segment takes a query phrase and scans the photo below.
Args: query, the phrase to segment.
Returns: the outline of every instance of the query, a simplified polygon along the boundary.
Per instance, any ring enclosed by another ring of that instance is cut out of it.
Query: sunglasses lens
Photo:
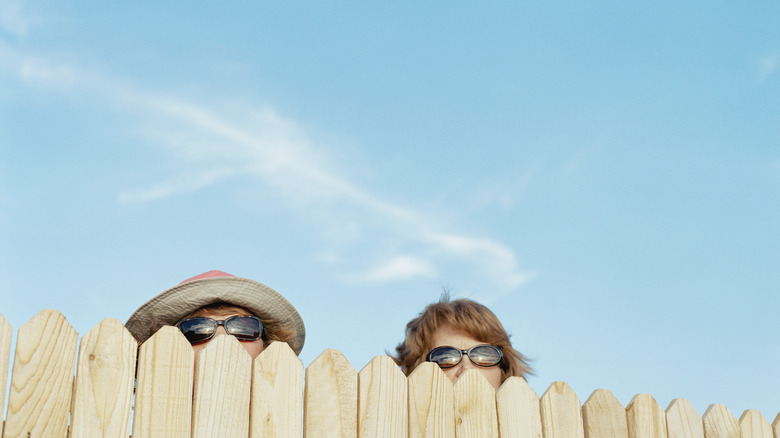
[[[209,318],[201,317],[194,317],[182,321],[177,325],[186,338],[191,344],[202,342],[210,338],[214,333],[218,325],[217,322]]]
[[[225,327],[227,332],[232,335],[241,340],[256,340],[260,338],[262,331],[262,324],[258,318],[250,316],[239,316],[230,318],[225,321]]]
[[[500,361],[502,356],[500,351],[497,347],[490,345],[485,345],[481,346],[477,346],[470,350],[469,355],[470,360],[475,364],[479,366],[492,366],[498,364]]]
[[[462,356],[460,351],[451,347],[440,347],[433,350],[429,353],[429,360],[437,364],[442,368],[449,368],[457,365],[460,361]]]

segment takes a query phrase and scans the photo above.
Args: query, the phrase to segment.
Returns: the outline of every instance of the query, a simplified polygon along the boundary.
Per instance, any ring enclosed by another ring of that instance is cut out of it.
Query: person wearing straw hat
[[[303,321],[296,309],[280,294],[268,286],[253,280],[239,277],[220,271],[213,270],[188,279],[154,297],[136,310],[124,324],[139,343],[143,343],[164,325],[176,325],[193,346],[196,354],[216,335],[229,334],[236,337],[253,358],[257,357],[269,343],[275,341],[286,342],[296,354],[300,354],[305,340],[305,329]]]

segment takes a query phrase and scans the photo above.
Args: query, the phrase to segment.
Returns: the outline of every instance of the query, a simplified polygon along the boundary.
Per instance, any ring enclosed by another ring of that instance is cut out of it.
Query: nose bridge
[[[466,354],[464,352],[460,362],[456,365],[457,369],[456,373],[456,377],[459,377],[465,370],[470,369],[475,369],[476,367],[470,359],[470,357]]]

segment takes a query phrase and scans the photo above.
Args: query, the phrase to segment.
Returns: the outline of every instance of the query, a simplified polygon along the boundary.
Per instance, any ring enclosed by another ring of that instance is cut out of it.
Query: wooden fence
[[[285,343],[273,343],[253,362],[233,336],[219,336],[202,350],[195,365],[193,350],[176,328],[166,326],[140,347],[119,320],[106,319],[82,337],[77,356],[77,334],[58,311],[44,310],[18,329],[7,413],[2,436],[6,438],[93,437],[151,438],[202,437],[402,437],[645,438],[754,438],[780,438],[780,413],[772,425],[756,410],[746,410],[738,421],[725,406],[713,403],[701,417],[686,399],[675,399],[664,411],[649,394],[637,394],[625,409],[609,390],[595,390],[583,405],[565,382],[553,382],[540,399],[522,378],[510,378],[496,392],[478,371],[468,369],[454,384],[432,363],[424,363],[407,379],[389,357],[377,356],[358,373],[338,350],[326,350],[306,368]],[[0,314],[0,413],[4,412],[12,329]]]

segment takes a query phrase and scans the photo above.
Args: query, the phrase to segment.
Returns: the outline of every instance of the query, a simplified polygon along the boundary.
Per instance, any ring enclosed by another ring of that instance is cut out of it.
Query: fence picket
[[[252,358],[234,336],[215,336],[198,354],[196,361],[192,417],[192,438],[211,438],[219,436],[238,437],[246,437],[249,433],[249,420],[251,392]]]
[[[779,412],[773,421],[772,425],[772,429],[774,434],[774,438],[780,438],[780,414]]]
[[[665,412],[667,424],[668,438],[704,438],[704,426],[701,418],[687,399],[674,399],[667,408]]]
[[[750,409],[743,412],[743,413],[739,420],[739,424],[742,438],[773,438],[773,434],[769,423],[761,413],[758,410]]]
[[[541,397],[540,402],[543,436],[546,438],[584,438],[580,402],[577,396],[571,388],[566,382],[558,381],[552,383]]]
[[[495,395],[496,391],[481,372],[476,369],[466,369],[454,383],[455,419],[456,438],[485,437],[498,438],[498,432],[497,415]]]
[[[250,422],[250,438],[274,438],[283,437],[298,438],[302,435],[303,407],[303,365],[286,342],[273,342],[254,360],[252,371],[252,386]]]
[[[358,407],[357,394],[358,378],[357,373],[340,351],[332,349],[326,349],[305,369],[304,408],[304,438],[357,438],[357,418]]]
[[[101,323],[82,337],[79,351],[76,384],[70,430],[70,438],[95,437],[93,436],[124,438],[128,436],[137,348],[137,342],[120,321],[115,319],[104,319]]]
[[[740,429],[737,420],[724,404],[711,404],[705,412],[703,416],[703,420],[705,429],[705,438],[740,438]]]
[[[583,405],[582,410],[583,425],[585,438],[628,438],[628,431],[626,411],[611,391],[604,389],[596,389],[589,397]]]
[[[409,432],[410,438],[450,438],[455,436],[454,387],[439,366],[431,362],[422,362],[408,377],[409,405]]]
[[[192,347],[176,327],[164,326],[148,340],[141,345],[138,355],[137,379],[133,421],[133,438],[190,438],[193,390],[194,354]]]
[[[665,413],[651,395],[647,394],[636,394],[626,407],[628,431],[630,438],[667,438],[667,431]]]
[[[3,425],[4,427],[3,417],[5,413],[5,396],[7,385],[8,368],[10,357],[10,351],[11,347],[13,330],[10,324],[0,312],[0,437],[3,437]]]
[[[496,394],[499,433],[502,438],[542,438],[541,412],[539,398],[524,378],[512,376],[508,378],[501,386]]]
[[[73,387],[75,359],[78,335],[59,311],[46,309],[40,312],[19,329],[15,352],[4,437],[9,438],[19,438],[51,436],[64,436],[67,432],[67,425]]]
[[[406,378],[392,359],[387,356],[375,356],[358,374],[358,438],[376,437],[403,438],[408,437],[408,395]]]

